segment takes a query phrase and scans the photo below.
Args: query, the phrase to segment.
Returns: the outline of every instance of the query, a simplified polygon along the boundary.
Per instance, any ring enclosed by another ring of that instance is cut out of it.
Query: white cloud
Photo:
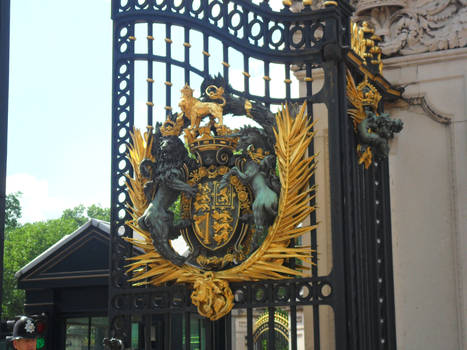
[[[63,211],[68,208],[72,208],[80,204],[87,206],[92,204],[92,201],[84,202],[75,199],[56,196],[51,196],[49,192],[49,184],[47,180],[43,179],[39,179],[29,174],[20,173],[7,176],[7,193],[22,192],[20,200],[22,211],[21,223],[41,221],[60,217]]]

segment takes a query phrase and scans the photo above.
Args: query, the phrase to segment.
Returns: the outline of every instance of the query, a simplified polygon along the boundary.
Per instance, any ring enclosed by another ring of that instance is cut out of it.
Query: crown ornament
[[[183,114],[179,114],[176,119],[176,121],[174,121],[168,118],[161,127],[160,130],[162,135],[165,136],[179,136],[182,132],[184,123]]]
[[[365,79],[357,86],[357,90],[361,93],[363,106],[367,106],[372,108],[375,112],[377,108],[380,101],[382,97],[380,93],[378,92],[377,88],[368,81],[367,76],[365,76]]]

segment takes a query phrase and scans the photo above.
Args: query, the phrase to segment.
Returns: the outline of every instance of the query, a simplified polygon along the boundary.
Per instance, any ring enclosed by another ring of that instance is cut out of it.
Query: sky
[[[89,205],[94,203],[110,207],[111,60],[112,26],[109,0],[82,0],[78,1],[60,0],[11,0],[9,113],[7,167],[7,193],[22,191],[23,223],[59,217],[63,210],[80,204]]]
[[[35,222],[59,217],[64,210],[81,204],[85,205],[98,204],[104,207],[110,207],[111,88],[112,42],[112,23],[110,17],[110,0],[11,0],[9,114],[7,168],[7,193],[22,191],[21,204],[23,209],[22,222]],[[137,92],[135,99],[135,112],[145,116],[145,96],[139,97]],[[136,79],[145,81],[145,73],[136,74]],[[274,7],[281,6],[281,0],[269,2]],[[154,107],[162,109],[162,105]]]

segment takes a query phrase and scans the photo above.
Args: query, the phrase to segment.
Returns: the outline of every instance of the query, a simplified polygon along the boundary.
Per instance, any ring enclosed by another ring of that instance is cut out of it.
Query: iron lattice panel
[[[194,86],[212,73],[212,56],[219,56],[221,68],[217,70],[227,82],[239,80],[232,68],[235,63],[241,67],[243,86],[233,88],[233,94],[273,107],[286,99],[293,102],[325,103],[328,111],[332,222],[333,269],[328,276],[318,276],[318,266],[312,266],[312,278],[230,284],[237,300],[234,309],[245,309],[247,322],[247,348],[253,349],[253,308],[268,309],[270,322],[274,321],[276,307],[288,307],[291,323],[290,349],[297,349],[297,308],[308,304],[313,310],[313,334],[314,349],[320,349],[320,306],[330,306],[334,314],[335,345],[337,349],[393,349],[392,272],[390,253],[390,233],[387,164],[365,173],[357,164],[352,126],[346,113],[344,52],[349,43],[349,25],[350,7],[339,0],[339,6],[313,11],[307,6],[300,13],[292,13],[287,8],[280,13],[272,11],[266,0],[257,5],[247,1],[236,0],[226,1],[207,0],[195,1],[155,0],[112,0],[112,16],[114,23],[113,68],[111,253],[111,272],[109,294],[109,319],[111,323],[111,335],[122,339],[129,345],[131,316],[163,315],[164,323],[171,325],[175,315],[185,315],[185,347],[189,350],[190,314],[196,312],[190,301],[190,292],[185,285],[171,285],[160,287],[133,288],[126,282],[125,259],[133,254],[132,248],[120,239],[124,236],[131,237],[132,231],[124,225],[130,218],[125,209],[128,199],[125,174],[133,172],[126,155],[131,130],[135,124],[135,81],[137,64],[145,66],[146,125],[154,125],[158,117],[155,104],[164,105],[165,114],[171,113],[178,88],[173,83],[177,78]],[[211,323],[204,321],[209,327],[207,349],[221,348],[231,349],[231,316],[223,320]],[[270,75],[273,65],[281,65],[284,79],[282,97],[273,96]],[[291,87],[294,68],[305,71],[305,97],[294,96]],[[261,61],[264,77],[260,94],[257,86],[250,81],[252,59]],[[324,69],[325,82],[320,91],[313,93],[312,72],[318,68]],[[202,53],[199,65],[193,64],[195,33]],[[269,349],[274,349],[274,325],[270,323],[268,339]],[[169,349],[175,344],[168,334],[164,334],[164,348]],[[219,52],[213,52],[212,37],[222,43]],[[135,36],[137,26],[144,27],[145,37]],[[183,36],[183,50],[178,49],[173,42]],[[310,234],[311,247],[317,248],[316,235]],[[233,51],[240,54],[240,63],[233,59]],[[154,87],[157,79],[164,81],[163,87]],[[162,26],[164,34],[154,29],[156,24]],[[136,41],[144,43],[138,50]],[[162,46],[154,45],[158,40],[163,42]]]

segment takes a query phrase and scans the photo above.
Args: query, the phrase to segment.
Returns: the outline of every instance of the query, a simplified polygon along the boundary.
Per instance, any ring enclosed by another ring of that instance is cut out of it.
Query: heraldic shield
[[[315,167],[315,155],[306,155],[313,135],[312,124],[307,117],[305,105],[290,114],[288,106],[275,115],[262,105],[231,94],[221,76],[204,80],[201,88],[203,92],[200,98],[194,98],[192,89],[186,84],[181,91],[180,113],[170,114],[164,123],[151,127],[143,134],[135,129],[128,156],[133,166],[133,176],[128,178],[128,190],[132,204],[128,207],[133,219],[127,224],[143,238],[126,238],[130,243],[144,250],[144,254],[129,259],[128,274],[135,285],[148,284],[158,285],[171,281],[190,284],[193,288],[191,298],[199,313],[212,320],[225,316],[233,308],[233,296],[228,282],[286,278],[303,275],[313,253],[309,247],[296,245],[296,239],[315,228],[304,223],[314,208],[309,204],[315,190],[309,183]],[[245,126],[238,129],[232,129],[223,124],[223,114],[248,116],[262,127]],[[183,256],[174,249],[172,241],[181,235],[189,249]],[[293,260],[293,269],[288,263]]]

